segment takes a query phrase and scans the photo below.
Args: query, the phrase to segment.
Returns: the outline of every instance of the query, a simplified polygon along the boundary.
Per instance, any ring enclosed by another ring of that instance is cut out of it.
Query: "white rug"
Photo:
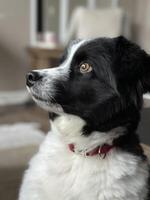
[[[1,91],[0,94],[0,106],[11,105],[16,105],[23,104],[30,100],[31,98],[28,92],[26,91],[28,90],[20,90],[16,91]]]
[[[39,124],[35,123],[15,123],[17,124],[9,125],[8,124],[2,125],[0,127],[0,149],[2,150],[6,149],[10,149],[18,147],[26,146],[31,145],[39,145],[43,140],[45,136],[43,132],[40,130],[39,129]]]

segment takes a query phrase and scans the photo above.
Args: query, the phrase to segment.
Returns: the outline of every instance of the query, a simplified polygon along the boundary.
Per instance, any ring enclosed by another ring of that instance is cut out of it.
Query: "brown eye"
[[[84,63],[80,65],[80,72],[83,73],[87,73],[92,71],[92,69],[91,65],[87,63]]]

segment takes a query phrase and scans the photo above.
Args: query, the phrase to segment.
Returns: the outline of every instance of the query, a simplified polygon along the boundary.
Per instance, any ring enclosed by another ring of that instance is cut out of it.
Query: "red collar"
[[[85,156],[94,156],[100,154],[98,155],[103,156],[103,160],[104,159],[111,149],[115,147],[113,145],[105,144],[101,146],[98,146],[95,148],[85,153]],[[70,150],[70,151],[75,152],[74,148],[75,150],[74,144],[69,144],[68,146]]]

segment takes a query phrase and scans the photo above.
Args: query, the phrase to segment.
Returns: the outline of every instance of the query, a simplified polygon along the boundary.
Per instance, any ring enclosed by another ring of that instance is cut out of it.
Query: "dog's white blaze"
[[[75,139],[81,137],[81,130],[85,122],[79,118],[71,115],[69,120],[65,115],[64,120],[61,115],[60,118],[52,124],[52,129],[46,137],[45,141],[43,142],[37,155],[31,160],[29,170],[26,172],[20,194],[19,200],[59,200],[57,199],[66,200],[125,200],[145,200],[147,193],[147,187],[146,187],[148,175],[148,169],[147,162],[143,162],[140,158],[122,150],[112,149],[106,157],[105,159],[98,156],[86,157],[73,153],[67,148],[67,144],[65,142],[65,135],[75,141],[81,143],[82,141]],[[95,140],[92,132],[90,140],[88,140],[82,136],[85,143],[86,143],[86,147],[91,145]],[[101,138],[101,133],[99,133],[99,142],[100,138],[104,141],[103,137],[105,133],[104,132]]]

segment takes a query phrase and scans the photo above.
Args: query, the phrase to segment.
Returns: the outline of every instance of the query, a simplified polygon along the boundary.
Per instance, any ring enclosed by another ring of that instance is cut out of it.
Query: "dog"
[[[122,36],[114,38],[100,38],[94,39],[73,41],[64,52],[58,67],[49,69],[37,70],[32,71],[27,74],[27,87],[33,98],[36,103],[49,112],[51,129],[40,147],[39,151],[30,162],[29,168],[25,173],[19,196],[19,200],[118,200],[148,200],[150,197],[150,191],[149,187],[150,183],[149,166],[148,160],[140,144],[139,138],[136,132],[140,119],[140,114],[143,103],[143,94],[150,91],[150,56],[137,45],[128,40]]]

